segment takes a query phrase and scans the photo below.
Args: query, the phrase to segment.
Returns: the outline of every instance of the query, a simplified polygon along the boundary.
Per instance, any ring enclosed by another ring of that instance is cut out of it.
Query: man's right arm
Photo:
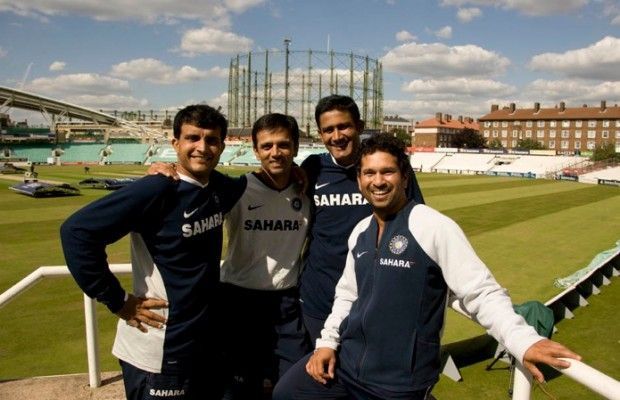
[[[79,210],[71,216],[62,224],[60,233],[64,255],[69,269],[80,288],[90,297],[96,299],[107,306],[114,313],[120,312],[126,302],[125,293],[118,280],[109,269],[105,249],[107,245],[117,241],[140,224],[143,214],[155,201],[157,190],[162,190],[163,186],[171,184],[165,177],[147,177],[100,199]]]

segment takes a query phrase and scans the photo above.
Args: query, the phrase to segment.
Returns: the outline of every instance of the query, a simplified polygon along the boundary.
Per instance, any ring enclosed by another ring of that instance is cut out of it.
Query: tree
[[[398,138],[405,143],[406,147],[411,145],[411,134],[409,133],[404,129],[399,128],[395,128],[390,132],[394,135],[393,136]]]
[[[535,140],[528,138],[526,139],[520,139],[517,143],[517,148],[522,149],[528,149],[532,150],[541,149],[546,149],[546,147],[542,144],[536,140]]]
[[[502,149],[503,147],[503,146],[500,140],[496,138],[494,139],[488,143],[488,148],[497,149]]]
[[[481,148],[485,147],[486,139],[476,131],[470,128],[465,128],[460,132],[454,135],[452,142],[452,147],[463,148]]]
[[[610,142],[605,142],[595,147],[593,151],[592,160],[594,161],[609,160],[613,159],[620,160],[620,153],[616,153],[615,147],[614,143]]]

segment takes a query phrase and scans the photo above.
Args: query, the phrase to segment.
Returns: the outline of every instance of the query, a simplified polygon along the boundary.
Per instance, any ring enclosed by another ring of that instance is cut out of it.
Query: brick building
[[[541,108],[539,103],[534,103],[534,108],[518,109],[514,102],[501,109],[496,105],[491,105],[491,112],[478,119],[482,135],[490,142],[495,139],[499,140],[504,148],[511,149],[517,147],[518,141],[522,139],[536,140],[545,147],[560,153],[573,153],[577,151],[591,151],[597,146],[605,142],[610,142],[614,143],[618,152],[620,145],[620,108],[617,104],[612,107],[607,106],[606,101],[601,101],[600,107],[588,107],[585,103],[582,107],[568,108],[563,101],[553,108]]]
[[[413,133],[413,121],[399,116],[398,115],[392,116],[388,116],[383,117],[383,122],[381,130],[383,132],[393,133],[394,131],[401,130],[410,134]]]
[[[452,147],[452,139],[454,135],[461,132],[465,129],[471,129],[479,133],[479,124],[472,118],[459,116],[456,120],[449,114],[436,113],[435,117],[415,123],[414,132],[412,143],[414,147]]]

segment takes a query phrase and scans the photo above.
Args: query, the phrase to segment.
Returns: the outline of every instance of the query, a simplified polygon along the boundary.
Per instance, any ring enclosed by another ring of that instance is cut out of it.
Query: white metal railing
[[[556,369],[560,372],[568,376],[598,394],[608,399],[615,400],[620,400],[620,382],[608,376],[580,361],[566,358],[561,358],[571,364],[570,367],[563,369]],[[527,370],[520,362],[516,363],[512,400],[529,400],[532,388],[532,377]]]
[[[572,365],[568,368],[558,370],[597,393],[609,399],[620,400],[620,382],[579,361],[571,359],[564,359]],[[96,313],[96,301],[84,294],[84,305],[89,376],[89,385],[94,388],[99,387],[101,383],[98,346],[98,337]],[[37,269],[7,290],[0,294],[0,308],[44,278],[51,277],[71,276],[67,266],[44,266]],[[512,400],[529,400],[532,387],[532,377],[520,362],[516,362],[515,375]],[[110,264],[111,271],[115,274],[126,274],[131,273],[131,264]],[[458,311],[464,312],[455,304],[450,305]]]
[[[94,388],[101,386],[101,378],[99,362],[97,321],[96,314],[96,301],[84,294],[84,305],[86,334],[88,365],[89,385]],[[27,290],[43,278],[69,276],[71,275],[66,266],[44,266],[37,269],[7,290],[0,294],[0,308],[6,304],[21,293]],[[111,271],[115,274],[123,274],[132,273],[131,264],[110,264]]]

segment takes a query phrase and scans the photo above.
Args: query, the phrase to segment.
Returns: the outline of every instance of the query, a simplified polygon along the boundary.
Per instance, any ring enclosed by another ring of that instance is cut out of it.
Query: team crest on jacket
[[[302,207],[302,202],[300,198],[297,197],[292,199],[291,204],[292,208],[296,211],[300,211]]]
[[[406,250],[408,243],[408,242],[407,238],[401,235],[396,235],[390,240],[389,244],[389,248],[392,253],[397,255],[402,253]]]

